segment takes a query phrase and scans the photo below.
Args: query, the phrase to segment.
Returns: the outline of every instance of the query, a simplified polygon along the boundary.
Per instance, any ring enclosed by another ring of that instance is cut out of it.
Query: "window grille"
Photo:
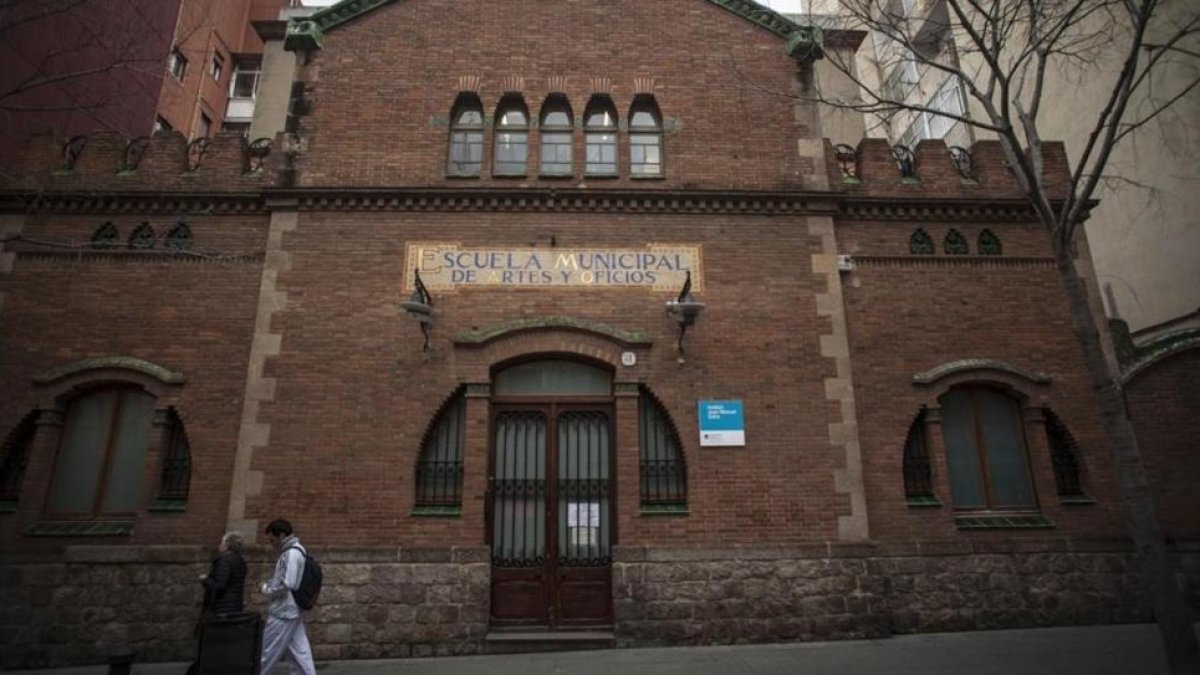
[[[569,176],[573,174],[573,116],[567,100],[559,95],[547,99],[541,114],[540,127],[540,174],[550,176]]]
[[[904,448],[903,461],[903,473],[906,499],[911,503],[928,503],[936,500],[933,489],[931,464],[926,441],[926,414],[923,409],[914,420],[909,430]]]
[[[90,244],[92,248],[107,249],[115,248],[118,246],[119,232],[116,226],[110,222],[106,222],[98,228],[93,234],[91,238]]]
[[[947,234],[944,241],[945,253],[952,255],[965,255],[969,253],[969,247],[966,239],[957,229],[951,229]]]
[[[980,255],[995,255],[997,256],[1002,254],[1002,247],[1001,240],[989,229],[985,229],[980,234],[978,238],[978,251]]]
[[[190,488],[191,464],[190,443],[182,420],[175,409],[171,408],[167,412],[167,427],[159,494],[157,498],[161,501],[183,502],[187,500]]]
[[[643,508],[685,506],[687,501],[687,477],[686,466],[678,433],[664,408],[647,391],[641,390],[639,401],[640,496]]]
[[[154,248],[156,240],[154,231],[148,222],[143,222],[132,231],[128,240],[128,247],[133,250],[145,250]]]
[[[630,138],[630,176],[663,176],[662,146],[663,142],[661,115],[653,97],[644,95],[636,97],[631,108],[629,124]]]
[[[617,134],[618,122],[615,108],[608,97],[593,97],[589,104],[585,113],[585,174],[593,176],[614,176],[618,175],[617,160]]]
[[[1056,482],[1057,492],[1060,497],[1076,498],[1087,497],[1082,486],[1078,443],[1061,420],[1052,412],[1047,409],[1045,426]]]
[[[23,479],[28,462],[36,429],[36,420],[39,411],[34,411],[25,416],[0,447],[0,509],[7,505],[14,505],[19,499]]]
[[[416,470],[416,507],[443,506],[461,506],[464,468],[463,460],[466,400],[461,389],[442,408],[426,435]]]
[[[192,234],[189,226],[183,222],[178,222],[167,234],[165,246],[169,249],[182,251],[191,249],[192,238]]]
[[[529,126],[528,115],[522,101],[518,98],[510,98],[502,101],[497,110],[495,121],[494,150],[494,176],[522,176],[526,174],[528,154],[528,130]]]
[[[933,255],[935,252],[934,242],[928,233],[923,229],[919,228],[910,236],[910,253],[916,255]]]
[[[450,146],[447,167],[447,173],[454,176],[477,176],[481,174],[484,128],[482,106],[478,97],[472,94],[461,94],[456,102],[451,114]]]

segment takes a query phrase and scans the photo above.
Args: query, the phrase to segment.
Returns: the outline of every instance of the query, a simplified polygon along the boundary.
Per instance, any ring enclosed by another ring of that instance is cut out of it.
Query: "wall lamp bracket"
[[[677,348],[679,363],[685,363],[685,353],[683,345],[683,340],[688,328],[694,324],[705,307],[705,303],[697,301],[692,294],[691,290],[692,284],[690,270],[689,270],[683,287],[677,299],[666,302],[666,311],[668,315],[675,319],[678,325]]]
[[[430,328],[433,320],[432,311],[432,297],[419,276],[419,271],[414,271],[414,291],[408,300],[401,303],[401,306],[408,315],[418,322],[424,338],[422,352],[426,354],[429,350],[430,338]]]

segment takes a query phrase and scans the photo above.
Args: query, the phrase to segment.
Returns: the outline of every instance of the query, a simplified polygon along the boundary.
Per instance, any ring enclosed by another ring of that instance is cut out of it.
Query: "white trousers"
[[[286,649],[291,662],[291,674],[316,675],[312,654],[302,617],[291,619],[283,619],[268,614],[262,640],[261,675],[270,675],[273,669],[280,660]]]

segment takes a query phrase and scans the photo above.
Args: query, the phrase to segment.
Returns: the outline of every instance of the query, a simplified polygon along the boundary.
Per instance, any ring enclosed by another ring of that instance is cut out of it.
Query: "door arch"
[[[491,553],[491,621],[494,626],[539,626],[555,630],[612,624],[611,553],[615,536],[613,490],[614,461],[612,371],[579,361],[549,358],[519,363],[494,371],[488,487],[487,529]]]

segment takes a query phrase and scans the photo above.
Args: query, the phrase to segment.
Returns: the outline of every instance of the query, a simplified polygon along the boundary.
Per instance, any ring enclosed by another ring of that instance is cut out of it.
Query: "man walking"
[[[316,674],[309,641],[306,632],[301,611],[291,593],[300,587],[305,561],[305,551],[294,534],[290,522],[279,518],[270,523],[265,530],[268,539],[280,553],[272,578],[262,584],[262,593],[269,598],[268,615],[263,635],[263,647],[260,672],[264,675],[269,675],[286,648],[292,662],[291,673]]]

